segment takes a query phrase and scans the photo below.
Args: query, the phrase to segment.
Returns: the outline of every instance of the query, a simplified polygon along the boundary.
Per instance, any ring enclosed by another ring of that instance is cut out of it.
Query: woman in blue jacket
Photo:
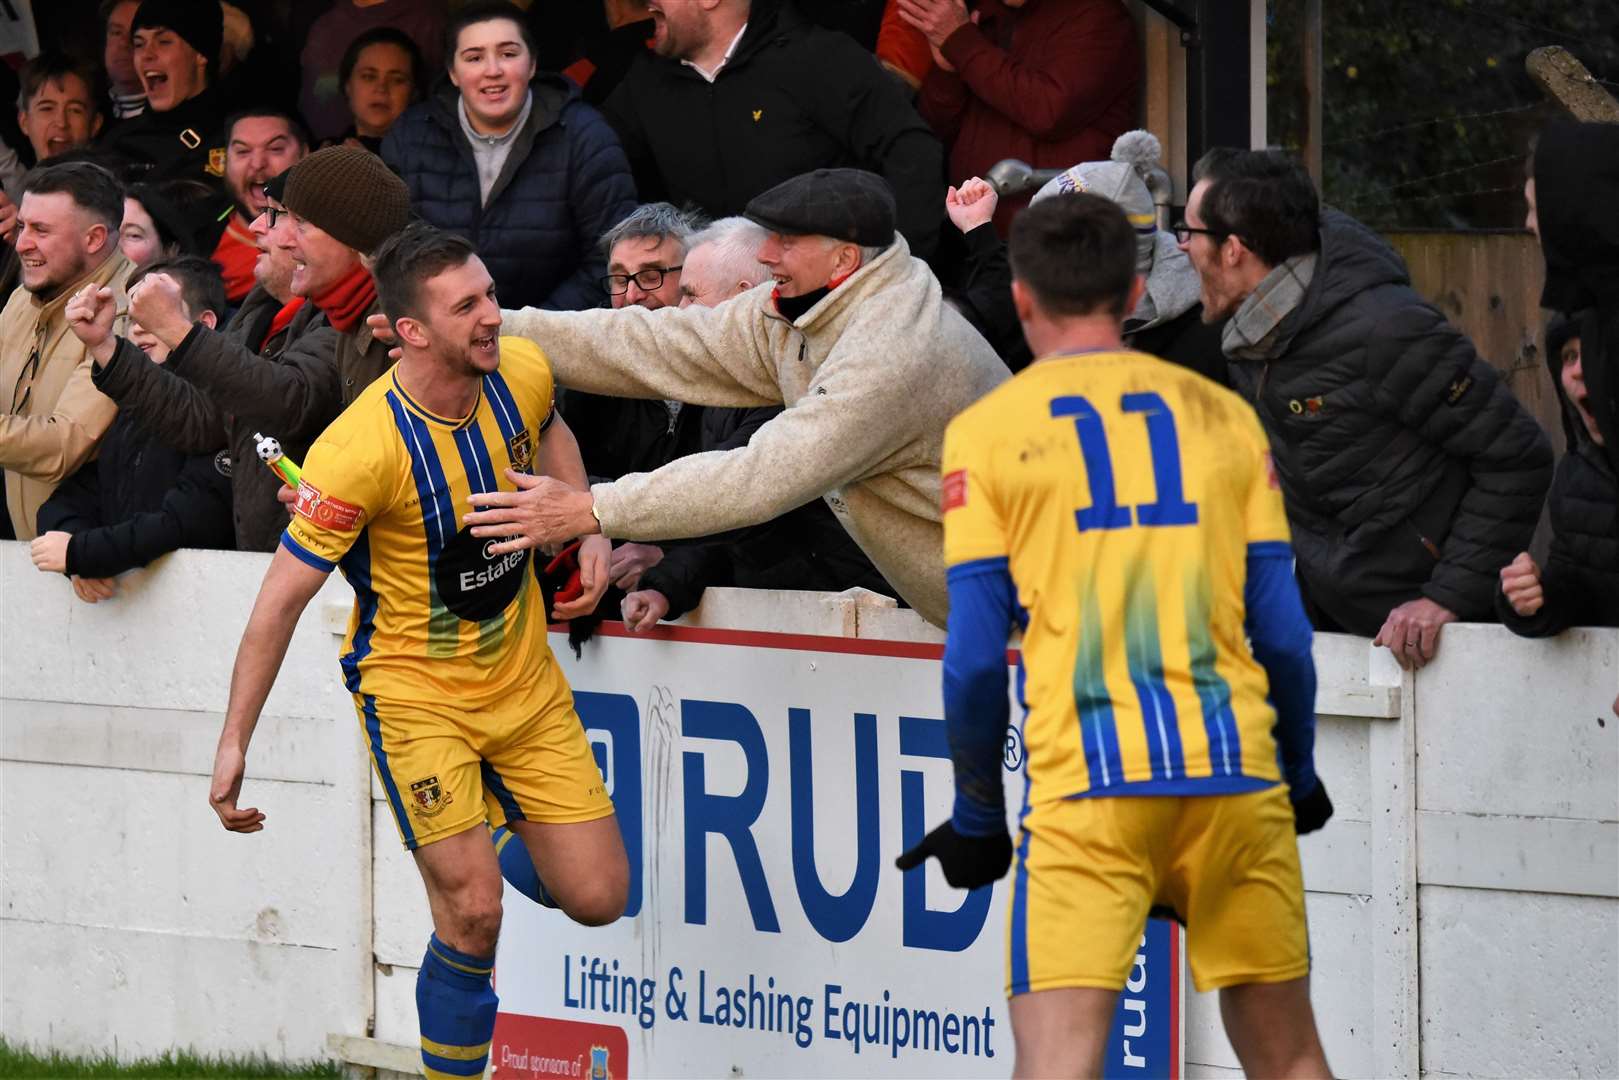
[[[493,277],[502,306],[575,310],[601,306],[604,269],[598,238],[637,205],[627,160],[615,135],[598,112],[580,100],[578,88],[561,76],[537,73],[531,37],[521,11],[510,3],[478,0],[463,7],[446,28],[448,83],[399,119],[382,144],[382,157],[408,183],[413,210],[435,226],[464,235],[474,244]]]

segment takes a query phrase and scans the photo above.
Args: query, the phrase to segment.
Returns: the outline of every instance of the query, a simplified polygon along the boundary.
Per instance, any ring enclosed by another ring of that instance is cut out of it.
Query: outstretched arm
[[[300,615],[325,582],[328,573],[295,556],[284,544],[273,556],[239,647],[233,670],[226,717],[219,742],[210,791],[210,804],[228,831],[255,832],[263,829],[264,814],[257,809],[236,807],[244,774],[247,749]]]
[[[535,308],[503,311],[502,334],[529,338],[544,351],[558,383],[571,389],[620,397],[659,398],[694,404],[748,407],[781,403],[781,393],[753,307],[762,299],[750,293],[713,308],[696,307],[653,311],[638,307],[554,313]]]

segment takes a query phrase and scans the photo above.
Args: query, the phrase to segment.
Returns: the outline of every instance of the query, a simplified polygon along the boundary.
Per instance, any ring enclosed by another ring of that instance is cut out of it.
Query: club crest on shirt
[[[454,801],[452,794],[442,791],[438,776],[434,775],[425,779],[414,782],[410,785],[413,812],[422,817],[434,817]]]
[[[529,429],[525,427],[508,441],[509,456],[514,469],[525,471],[529,469],[533,459],[533,444]]]
[[[209,159],[205,170],[214,177],[223,177],[225,173],[227,150],[223,146],[209,149]]]
[[[337,498],[323,495],[321,491],[305,480],[300,484],[293,508],[294,513],[320,528],[338,531],[348,531],[357,527],[363,517],[364,509]]]

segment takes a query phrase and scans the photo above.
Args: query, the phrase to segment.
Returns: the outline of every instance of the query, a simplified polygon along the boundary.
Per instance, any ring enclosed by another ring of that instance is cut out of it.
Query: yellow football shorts
[[[517,715],[495,711],[460,712],[450,702],[440,709],[354,695],[363,733],[405,847],[410,850],[485,823],[494,828],[515,819],[558,824],[588,821],[612,815],[613,807],[565,681],[553,664],[533,705]]]
[[[1033,806],[1024,818],[1014,863],[1007,929],[1008,995],[1059,988],[1122,989],[1136,954],[1148,911],[1156,905],[1172,908],[1186,924],[1188,959],[1199,992],[1248,983],[1275,983],[1305,977],[1310,967],[1303,889],[1292,809],[1283,785],[1245,794],[1191,797],[1095,797],[1061,800]]]

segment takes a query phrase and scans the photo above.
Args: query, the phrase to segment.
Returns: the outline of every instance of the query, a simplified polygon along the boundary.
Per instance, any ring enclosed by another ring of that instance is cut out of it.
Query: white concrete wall
[[[295,791],[262,834],[225,835],[205,802],[235,644],[267,558],[252,554],[187,552],[125,577],[116,600],[92,607],[75,601],[62,579],[33,571],[23,544],[0,548],[0,1037],[78,1053],[113,1049],[128,1058],[175,1047],[304,1058],[323,1054],[330,1034],[408,1046],[415,1042],[414,978],[428,921],[420,886],[376,794],[333,659],[350,597],[339,580],[329,584],[300,626],[249,757],[251,775]],[[1329,828],[1303,841],[1318,1014],[1333,1066],[1340,1075],[1618,1076],[1619,1066],[1619,724],[1609,709],[1619,688],[1619,630],[1576,631],[1547,642],[1524,642],[1494,627],[1448,627],[1438,661],[1419,675],[1403,673],[1361,639],[1322,635],[1316,649],[1321,678],[1318,765],[1338,809]],[[823,596],[714,592],[696,625],[903,640],[938,640],[913,614]],[[1189,993],[1186,1027],[1189,1076],[1235,1073],[1214,1000]]]

